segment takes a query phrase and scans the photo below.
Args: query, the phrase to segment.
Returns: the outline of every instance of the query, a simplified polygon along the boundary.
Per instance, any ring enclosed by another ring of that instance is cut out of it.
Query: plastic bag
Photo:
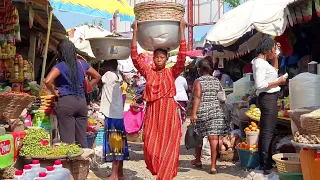
[[[190,124],[187,128],[187,130],[185,136],[185,143],[186,149],[193,149],[200,146],[202,143],[202,137],[199,136],[195,131],[195,126],[194,124]]]

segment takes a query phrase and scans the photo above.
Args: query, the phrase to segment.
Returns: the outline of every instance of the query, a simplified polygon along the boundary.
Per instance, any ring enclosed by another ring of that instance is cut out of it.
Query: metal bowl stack
[[[185,13],[185,9],[183,5],[178,3],[170,2],[150,1],[152,2],[145,2],[137,4],[134,8],[135,16],[138,21],[138,42],[141,47],[146,50],[152,51],[158,48],[166,49],[168,51],[176,49],[179,45],[180,37],[179,24]]]

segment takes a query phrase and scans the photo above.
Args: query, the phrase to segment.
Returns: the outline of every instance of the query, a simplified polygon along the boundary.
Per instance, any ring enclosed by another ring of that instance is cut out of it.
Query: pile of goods
[[[318,136],[314,135],[309,135],[301,134],[297,131],[296,133],[295,131],[294,140],[293,138],[294,142],[308,144],[320,144],[320,138]]]
[[[77,155],[81,152],[81,148],[77,145],[73,144],[65,145],[67,144],[61,144],[57,146],[50,146],[50,139],[49,135],[44,129],[40,128],[33,128],[26,131],[27,133],[23,141],[23,145],[19,153],[22,156],[30,158],[38,157],[39,158],[59,158],[69,156]]]
[[[278,105],[278,117],[281,118],[290,118],[288,111],[290,110],[290,101],[289,97],[285,97],[284,99],[278,99],[277,103]]]
[[[40,96],[41,100],[41,105],[39,109],[40,110],[51,111],[53,110],[55,106],[55,102],[56,98],[54,95],[48,95],[44,96]]]
[[[247,116],[251,119],[257,121],[259,121],[261,116],[261,112],[259,108],[256,108],[258,107],[254,104],[253,103],[250,107],[250,108],[246,113]]]
[[[258,145],[255,145],[251,146],[246,142],[240,142],[242,143],[238,143],[237,147],[238,145],[238,149],[239,148],[252,151],[257,151],[258,149]]]
[[[222,142],[222,144],[220,146],[220,159],[223,161],[237,161],[238,159],[238,155],[236,151],[235,152],[235,147],[241,140],[238,134],[230,134],[232,135],[228,135],[221,137],[220,142]]]
[[[246,133],[253,132],[258,132],[259,134],[260,130],[259,127],[255,122],[251,122],[249,126],[244,129],[244,130]]]

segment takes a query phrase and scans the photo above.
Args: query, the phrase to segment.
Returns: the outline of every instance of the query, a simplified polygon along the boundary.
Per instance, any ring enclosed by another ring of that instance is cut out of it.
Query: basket
[[[69,169],[74,180],[87,180],[87,177],[89,173],[90,161],[88,160],[70,160],[68,161],[64,161],[63,163],[63,167]]]
[[[151,20],[164,19],[180,20],[184,17],[185,9],[183,5],[178,3],[172,2],[171,2],[149,1],[151,2],[145,2],[139,3],[135,5],[134,10],[136,20],[141,21]]]
[[[303,180],[303,174],[301,173],[279,173],[278,176],[279,174],[279,179],[282,180]]]
[[[231,162],[232,161],[237,161],[239,160],[239,156],[237,152],[238,151],[232,150],[234,151],[220,151],[220,160],[223,161]]]
[[[288,113],[290,117],[296,126],[300,134],[305,134],[307,133],[306,130],[301,127],[300,118],[303,114],[306,114],[312,112],[312,110],[308,109],[298,109],[294,110],[289,110]]]
[[[251,169],[253,169],[259,166],[260,162],[260,157],[258,151],[252,151],[244,149],[242,149],[238,147],[236,147],[237,150],[239,155],[240,163],[241,167],[245,167]]]
[[[320,117],[311,117],[307,114],[305,114],[300,117],[301,125],[301,127],[306,130],[306,133],[309,134],[313,135],[320,136]]]
[[[276,163],[277,168],[280,174],[281,173],[300,173],[302,172],[300,159],[300,155],[296,153],[280,153],[272,156],[272,158]]]

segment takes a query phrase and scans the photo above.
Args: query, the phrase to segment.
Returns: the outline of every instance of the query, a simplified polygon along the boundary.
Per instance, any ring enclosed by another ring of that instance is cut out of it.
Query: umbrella
[[[214,44],[222,45],[225,47],[232,45],[236,41],[245,34],[253,29],[255,29],[260,32],[274,36],[278,36],[282,34],[285,30],[288,22],[286,17],[288,14],[286,10],[287,5],[295,0],[253,0],[252,1],[248,1],[241,5],[227,12],[213,27],[206,36],[206,40]]]
[[[128,3],[126,0],[105,0],[103,3],[103,0],[50,0],[50,4],[52,7],[54,9],[62,11],[66,11],[84,14],[92,16],[104,18],[108,19],[112,19],[114,14],[114,13],[118,13],[121,21],[133,21],[134,19],[134,13],[133,9]]]

